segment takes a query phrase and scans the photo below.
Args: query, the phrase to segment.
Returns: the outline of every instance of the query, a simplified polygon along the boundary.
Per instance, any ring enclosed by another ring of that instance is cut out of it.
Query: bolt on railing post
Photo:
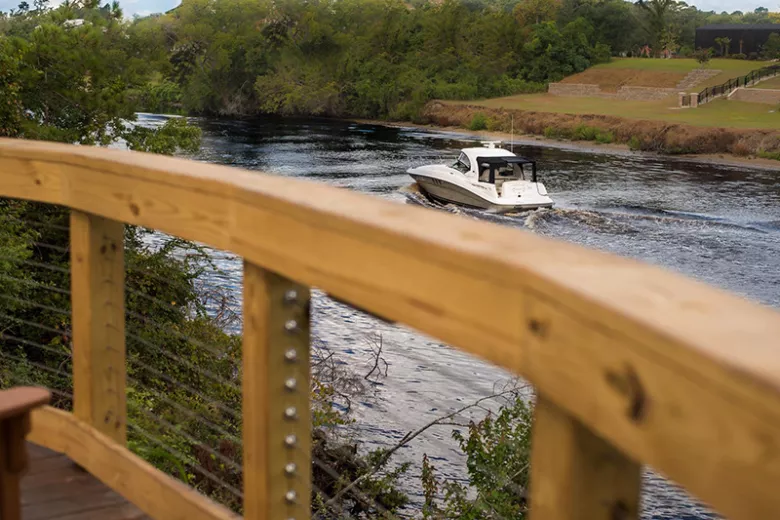
[[[72,323],[73,333],[72,347],[73,361],[74,411],[76,416],[124,447],[126,443],[126,398],[125,319],[124,225],[119,222],[73,210],[71,214],[70,225]]]
[[[532,520],[586,520],[595,519],[628,520],[639,518],[641,476],[640,465],[627,457],[606,441],[589,430],[580,422],[543,396],[539,396],[536,403],[532,447],[530,489],[530,512]]]
[[[254,520],[301,520],[310,518],[311,488],[311,445],[309,319],[310,293],[308,288],[245,261],[244,267],[242,380],[242,397],[244,497],[244,518]]]

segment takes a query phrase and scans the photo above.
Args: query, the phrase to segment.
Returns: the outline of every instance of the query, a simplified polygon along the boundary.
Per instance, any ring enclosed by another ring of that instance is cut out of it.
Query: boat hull
[[[553,207],[553,202],[534,202],[515,204],[505,204],[493,202],[462,186],[439,179],[421,175],[410,174],[417,183],[423,192],[430,197],[440,202],[449,203],[500,213]]]

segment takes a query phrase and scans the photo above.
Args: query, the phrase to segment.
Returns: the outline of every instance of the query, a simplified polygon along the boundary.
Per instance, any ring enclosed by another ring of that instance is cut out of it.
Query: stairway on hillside
[[[711,69],[695,69],[690,72],[677,84],[676,88],[680,91],[686,91],[711,78],[716,76],[722,72],[721,70]]]

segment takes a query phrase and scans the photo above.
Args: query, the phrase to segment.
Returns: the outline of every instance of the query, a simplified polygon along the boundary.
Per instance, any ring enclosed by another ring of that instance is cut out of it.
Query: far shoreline
[[[722,166],[744,166],[756,169],[780,172],[780,161],[755,157],[742,157],[731,154],[666,154],[631,150],[628,145],[615,143],[605,144],[599,144],[589,141],[573,141],[553,139],[542,136],[529,134],[517,134],[513,136],[507,132],[481,130],[476,131],[456,126],[441,126],[408,122],[389,121],[347,118],[344,120],[362,124],[368,124],[396,128],[414,128],[424,130],[458,133],[482,138],[486,141],[495,140],[522,146],[535,146],[597,154],[606,154],[630,156],[634,157],[663,158],[675,161]]]

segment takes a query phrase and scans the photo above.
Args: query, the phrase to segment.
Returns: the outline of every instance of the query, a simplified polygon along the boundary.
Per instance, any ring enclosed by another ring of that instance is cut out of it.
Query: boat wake
[[[741,230],[765,234],[780,232],[780,222],[737,222],[724,217],[690,212],[634,206],[586,207],[574,208],[546,208],[527,211],[498,214],[478,209],[464,207],[453,204],[444,204],[431,199],[421,192],[416,184],[411,184],[400,189],[409,203],[468,217],[527,229],[543,233],[546,227],[558,227],[562,225],[581,227],[608,233],[633,234],[646,232],[648,226],[708,228],[717,228]]]

